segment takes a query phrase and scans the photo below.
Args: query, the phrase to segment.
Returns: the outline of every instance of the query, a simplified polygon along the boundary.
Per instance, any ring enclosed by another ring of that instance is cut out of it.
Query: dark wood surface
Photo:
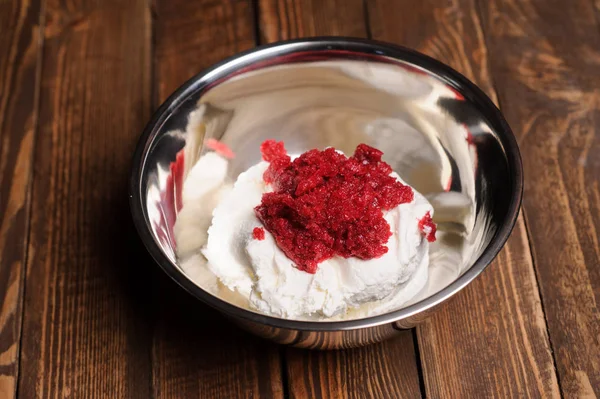
[[[127,210],[127,169],[140,132],[151,113],[151,20],[146,1],[56,1],[44,1],[42,61],[39,102],[39,118],[35,140],[33,177],[21,340],[18,394],[22,397],[131,397],[146,398],[152,395],[148,377],[152,371],[150,352],[151,309],[148,305],[147,277],[138,261],[149,262],[142,251],[133,252],[131,242],[136,237]]]
[[[0,396],[9,398],[15,395],[19,371],[21,325],[23,313],[24,281],[30,210],[30,200],[33,152],[38,117],[39,75],[41,63],[40,1],[25,1],[20,4],[16,2],[0,2]]]
[[[144,398],[423,397],[438,398],[533,397],[595,397],[600,391],[600,313],[596,302],[600,292],[600,30],[600,3],[589,0],[419,0],[199,0],[102,0],[0,0],[0,397]],[[316,35],[341,35],[373,38],[409,46],[448,63],[474,81],[498,103],[519,139],[526,174],[523,212],[506,247],[486,272],[419,328],[377,345],[345,351],[319,352],[280,347],[233,328],[216,312],[193,300],[156,268],[138,240],[129,217],[126,190],[130,158],[142,128],[158,104],[189,77],[225,57],[265,42]]]
[[[492,71],[497,83],[499,97],[504,113],[518,136],[527,177],[524,190],[524,210],[550,338],[553,348],[560,385],[564,394],[571,397],[591,397],[600,391],[600,314],[597,301],[600,297],[600,76],[600,29],[592,2],[577,0],[567,2],[531,0],[525,3],[498,0],[484,3],[482,7],[482,20],[490,48]],[[518,21],[519,29],[510,29]],[[518,54],[513,48],[521,48]]]

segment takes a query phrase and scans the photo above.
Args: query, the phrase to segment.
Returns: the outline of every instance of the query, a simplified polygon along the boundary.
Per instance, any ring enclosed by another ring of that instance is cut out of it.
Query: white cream
[[[252,229],[261,225],[254,212],[254,207],[259,204],[263,193],[270,191],[270,186],[265,184],[261,176],[269,163],[261,162],[240,174],[231,191],[225,192],[212,214],[212,223],[208,231],[208,239],[201,251],[208,261],[208,267],[226,287],[249,299],[250,306],[262,312],[284,318],[301,319],[313,316],[318,317],[342,316],[348,311],[370,302],[369,313],[374,313],[402,305],[415,296],[426,284],[429,259],[429,244],[418,229],[418,221],[428,212],[433,213],[433,209],[424,197],[415,191],[414,202],[402,205],[384,214],[393,234],[387,243],[388,251],[383,257],[365,261],[354,258],[347,259],[336,257],[320,263],[317,272],[313,274],[298,270],[277,246],[271,234],[265,230],[265,240],[252,239]],[[187,240],[184,233],[186,223],[180,220],[191,218],[200,209],[194,209],[184,215],[188,202],[187,194],[207,191],[194,186],[205,186],[205,180],[199,180],[194,167],[184,186],[184,208],[178,218],[178,228],[175,232],[177,241],[182,237]],[[202,168],[223,177],[226,172],[216,170],[224,165],[220,162],[216,162],[209,167],[205,164]],[[194,233],[199,238],[205,238],[199,233]],[[197,229],[205,226],[197,223]],[[395,173],[397,179],[405,184]]]

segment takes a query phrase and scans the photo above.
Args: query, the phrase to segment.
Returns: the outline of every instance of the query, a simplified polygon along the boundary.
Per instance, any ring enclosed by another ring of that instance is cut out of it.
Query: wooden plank
[[[0,2],[0,397],[6,398],[15,397],[19,368],[19,358],[23,296],[23,287],[29,219],[29,210],[34,138],[37,120],[37,101],[39,90],[38,72],[41,63],[40,12],[40,1],[35,0],[22,2],[10,1]]]
[[[356,398],[369,397],[391,398],[404,397],[421,397],[417,364],[412,332],[406,331],[396,338],[379,344],[352,350],[323,352],[287,349],[285,355],[289,393],[295,398],[314,397]],[[326,2],[315,0],[264,0],[259,3],[261,36],[264,42],[268,42],[305,36],[326,35],[367,36],[363,1],[358,0],[346,1],[339,0]]]
[[[597,302],[600,294],[600,135],[597,130],[600,125],[600,36],[592,2],[587,0],[559,1],[528,0],[519,2],[511,0],[480,2],[493,71],[504,113],[518,135],[527,177],[524,190],[524,209],[549,330],[563,395],[567,397],[590,397],[600,394],[600,313]]]
[[[250,2],[243,0],[224,1],[204,0],[193,1],[181,0],[155,0],[154,14],[155,22],[155,53],[156,76],[158,87],[158,97],[161,102],[183,82],[215,63],[238,52],[249,49],[255,45],[254,33],[253,12]]]
[[[546,328],[524,223],[520,216],[514,231],[505,248],[486,272],[454,298],[448,305],[417,329],[427,397],[476,397],[560,397]],[[419,2],[376,0],[369,9],[374,38],[394,42],[412,47],[447,63],[476,83],[495,100],[496,96],[489,72],[487,51],[475,2],[471,0],[428,0]],[[410,4],[411,12],[405,13]]]
[[[374,345],[352,349],[320,352],[296,349],[288,349],[286,354],[290,397],[295,398],[411,398],[421,397],[418,373],[411,332],[407,331],[400,336]]]
[[[231,324],[215,311],[204,306],[173,283],[161,281],[158,285],[162,299],[158,309],[158,320],[155,327],[153,351],[153,375],[154,397],[159,398],[283,398],[279,349],[275,344],[255,337]]]
[[[524,223],[521,217],[507,245],[487,271],[462,292],[442,311],[423,324],[418,330],[419,344],[428,396],[441,398],[470,397],[561,397],[549,344],[545,321],[540,302]]]
[[[147,398],[151,396],[150,327],[149,311],[152,300],[148,289],[147,258],[133,251],[135,233],[128,210],[127,182],[132,152],[150,112],[150,44],[150,11],[146,0],[69,1],[48,0],[45,9],[46,24],[40,99],[39,136],[36,144],[31,216],[31,228],[27,268],[19,394],[23,397]]]
[[[314,0],[259,0],[259,13],[258,17],[260,29],[261,43],[303,37],[329,35],[337,35],[363,37],[367,35],[363,2],[359,0],[332,0],[328,1]]]
[[[153,380],[155,396],[159,398],[245,398],[282,397],[283,391],[278,347],[270,342],[258,339],[230,324],[214,311],[206,307],[170,282],[163,272],[156,278],[157,294],[161,296],[153,342],[154,375]],[[219,1],[157,0],[155,9],[156,67],[158,90],[158,98],[162,101],[183,82],[203,69],[237,52],[250,48],[254,45],[252,10],[248,1]]]

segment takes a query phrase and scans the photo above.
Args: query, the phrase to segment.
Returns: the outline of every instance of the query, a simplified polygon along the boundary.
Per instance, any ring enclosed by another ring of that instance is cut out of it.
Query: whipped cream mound
[[[198,248],[198,241],[193,245],[186,242],[194,237],[205,242],[200,251],[208,261],[207,266],[223,285],[248,299],[250,306],[261,312],[279,317],[292,319],[321,318],[338,318],[350,311],[367,308],[367,314],[375,314],[399,307],[417,295],[427,283],[429,259],[429,243],[418,228],[418,222],[429,212],[433,216],[433,206],[415,189],[413,202],[402,204],[383,214],[393,233],[387,243],[388,252],[381,257],[369,260],[335,257],[319,263],[316,274],[311,274],[297,269],[289,258],[280,250],[271,234],[265,228],[265,239],[255,240],[252,234],[254,227],[264,227],[255,215],[254,208],[260,204],[263,193],[273,191],[263,180],[263,174],[269,164],[263,161],[241,173],[232,188],[224,189],[217,184],[208,184],[201,174],[210,174],[213,182],[223,181],[228,165],[214,159],[204,160],[210,153],[198,161],[209,163],[196,173],[196,164],[184,184],[184,206],[178,218],[179,228],[175,231],[179,257],[183,253],[190,256],[192,248]],[[185,214],[190,195],[206,198],[208,192],[211,199],[191,206],[209,209],[215,205],[212,216],[195,223],[197,230],[184,235],[186,223],[180,220],[198,216],[201,210],[193,209]],[[207,238],[199,230],[205,227],[207,219],[212,219]],[[402,183],[406,184],[396,173],[391,174]]]

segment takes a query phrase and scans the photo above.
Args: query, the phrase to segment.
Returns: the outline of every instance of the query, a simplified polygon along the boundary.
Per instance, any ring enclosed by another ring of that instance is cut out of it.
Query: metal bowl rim
[[[368,328],[409,318],[440,304],[458,292],[482,273],[498,254],[508,239],[516,223],[521,206],[523,190],[523,169],[519,148],[514,134],[500,111],[488,96],[476,85],[460,73],[444,63],[419,52],[402,46],[375,40],[350,37],[319,36],[310,38],[286,40],[259,46],[236,54],[223,60],[200,72],[188,80],[169,96],[155,112],[142,133],[133,156],[129,186],[129,199],[132,217],[140,238],[151,255],[168,276],[196,298],[234,318],[239,318],[272,327],[304,331],[338,331]],[[481,255],[471,267],[455,281],[437,293],[408,307],[375,316],[344,321],[303,321],[278,318],[262,314],[233,305],[203,290],[182,273],[167,257],[156,243],[144,215],[141,188],[141,178],[150,144],[169,115],[194,92],[227,75],[217,76],[220,68],[246,62],[250,64],[273,55],[324,49],[341,49],[359,53],[379,55],[410,63],[426,70],[455,88],[469,101],[474,102],[493,128],[504,148],[511,176],[511,186],[513,193],[506,217]]]

